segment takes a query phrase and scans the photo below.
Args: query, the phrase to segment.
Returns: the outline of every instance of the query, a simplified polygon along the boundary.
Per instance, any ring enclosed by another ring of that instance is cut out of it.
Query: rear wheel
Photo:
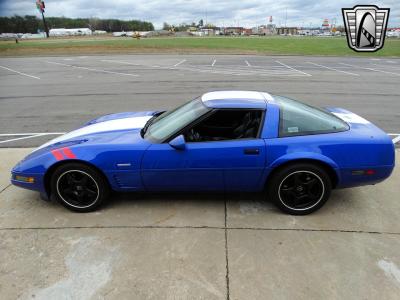
[[[66,207],[71,210],[81,212],[88,212],[93,211],[100,207],[107,199],[109,195],[109,188],[108,183],[101,173],[89,166],[78,163],[72,163],[63,165],[56,169],[51,178],[51,189],[57,200]]]
[[[323,206],[329,198],[331,190],[331,181],[328,175],[324,169],[316,165],[304,163],[299,163],[284,167],[276,172],[271,179],[268,191],[269,196],[279,209],[287,213],[295,215],[304,215],[309,214],[317,210]]]

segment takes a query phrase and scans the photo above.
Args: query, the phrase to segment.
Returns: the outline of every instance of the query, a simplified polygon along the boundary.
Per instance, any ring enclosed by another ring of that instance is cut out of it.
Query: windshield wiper
[[[143,138],[150,125],[152,124],[157,117],[157,113],[156,115],[154,115],[149,119],[141,130],[140,133],[142,138]]]

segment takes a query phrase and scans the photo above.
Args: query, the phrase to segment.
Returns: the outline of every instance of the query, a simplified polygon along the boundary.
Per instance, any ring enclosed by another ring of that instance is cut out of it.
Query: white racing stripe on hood
[[[65,141],[73,138],[87,135],[95,133],[106,132],[121,130],[136,129],[143,128],[145,124],[152,116],[144,116],[140,117],[135,117],[118,119],[106,121],[89,125],[76,130],[70,132],[66,134],[56,138],[40,146],[37,150],[59,142]]]

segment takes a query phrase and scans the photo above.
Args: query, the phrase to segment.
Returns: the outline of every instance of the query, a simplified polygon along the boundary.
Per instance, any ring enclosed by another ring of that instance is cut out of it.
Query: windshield
[[[197,119],[201,116],[208,112],[210,109],[205,106],[199,97],[179,107],[174,110],[167,112],[157,117],[152,123],[149,127],[144,135],[144,137],[153,141],[158,142],[162,142],[175,133]]]

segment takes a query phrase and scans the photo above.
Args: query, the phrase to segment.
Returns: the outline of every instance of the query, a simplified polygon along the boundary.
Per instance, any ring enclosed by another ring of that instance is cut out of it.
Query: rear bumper
[[[383,181],[389,177],[394,169],[394,164],[389,166],[378,166],[370,167],[370,166],[362,168],[343,168],[339,169],[340,177],[339,184],[338,182],[337,188],[344,188],[360,186],[367,185],[373,185]],[[352,172],[356,170],[373,170],[376,172],[372,175],[356,175]]]

